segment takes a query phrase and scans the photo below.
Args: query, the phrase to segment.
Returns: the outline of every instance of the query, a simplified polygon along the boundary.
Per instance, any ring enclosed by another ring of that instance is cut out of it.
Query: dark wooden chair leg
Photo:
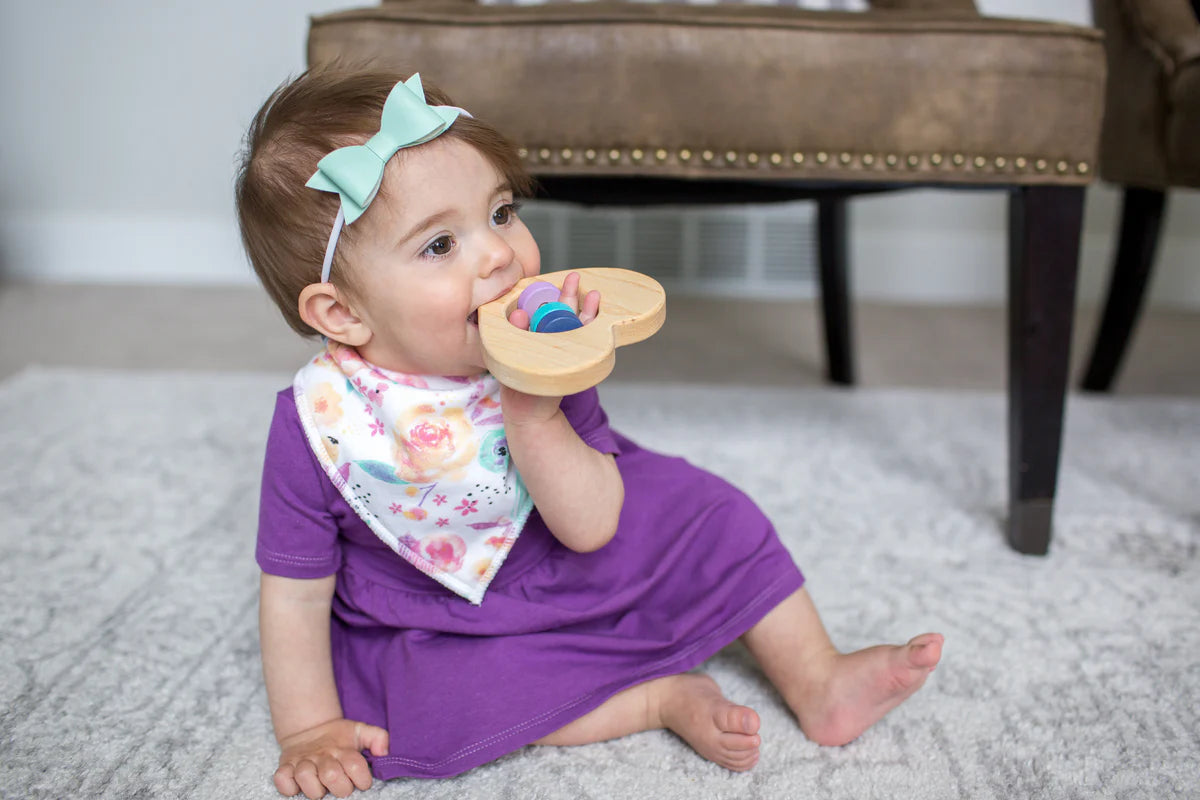
[[[827,360],[827,377],[833,384],[852,385],[855,379],[847,258],[847,199],[844,195],[818,198],[818,235],[821,297]]]
[[[1167,196],[1162,190],[1127,187],[1124,191],[1118,249],[1113,264],[1106,304],[1082,384],[1083,388],[1090,391],[1105,392],[1110,390],[1119,368],[1140,313],[1144,294],[1153,266]]]
[[[1009,215],[1009,470],[1010,498],[1007,534],[1010,545],[1020,553],[1045,554],[1049,546],[1061,443],[1084,198],[1083,187],[1019,187],[1012,192]]]

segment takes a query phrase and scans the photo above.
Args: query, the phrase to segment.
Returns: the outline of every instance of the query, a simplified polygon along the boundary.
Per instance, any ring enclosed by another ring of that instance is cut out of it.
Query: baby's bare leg
[[[667,728],[679,735],[702,756],[731,770],[742,771],[749,769],[757,762],[760,742],[758,716],[752,709],[734,704],[725,698],[714,681],[706,675],[682,674],[652,680],[619,693],[594,710],[534,743],[541,745],[579,745],[608,740],[642,731]]]
[[[835,649],[806,590],[802,588],[778,605],[742,638],[797,717],[802,730],[811,740],[824,745],[847,744],[918,690],[940,659],[943,637],[935,633],[926,633],[898,646],[877,646],[843,655]]]

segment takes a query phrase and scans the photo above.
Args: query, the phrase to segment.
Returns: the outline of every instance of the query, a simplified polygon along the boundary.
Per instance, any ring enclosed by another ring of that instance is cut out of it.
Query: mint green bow
[[[454,106],[427,106],[419,74],[414,74],[410,79],[396,84],[386,99],[382,113],[380,131],[363,145],[348,146],[329,152],[318,164],[318,169],[306,183],[307,187],[339,194],[346,224],[352,223],[365,211],[376,195],[382,182],[386,163],[398,150],[430,141],[448,129],[463,110]]]

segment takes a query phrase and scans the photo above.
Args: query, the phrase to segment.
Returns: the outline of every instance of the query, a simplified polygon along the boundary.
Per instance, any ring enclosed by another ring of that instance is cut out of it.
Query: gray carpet
[[[936,629],[947,635],[943,662],[923,691],[850,746],[833,750],[808,743],[740,645],[726,649],[706,666],[733,698],[757,708],[763,719],[762,762],[748,775],[731,774],[703,761],[672,735],[657,731],[579,749],[530,748],[450,781],[377,783],[370,796],[385,798],[539,798],[1200,797],[1200,401],[1071,399],[1052,556],[1042,559],[1017,556],[1001,542],[1005,473],[1004,403],[1000,395],[871,390],[847,392],[610,385],[602,393],[616,427],[658,449],[677,452],[730,478],[760,500],[810,579],[810,589],[836,641],[844,650]],[[275,751],[258,664],[253,551],[259,460],[274,393],[287,376],[118,373],[34,369],[0,384],[0,438],[8,448],[0,482],[0,798],[271,798]]]

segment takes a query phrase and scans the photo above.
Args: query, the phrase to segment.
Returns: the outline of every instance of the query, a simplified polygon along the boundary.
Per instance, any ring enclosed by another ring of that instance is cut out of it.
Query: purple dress
[[[584,442],[614,456],[624,480],[625,498],[617,533],[609,544],[592,554],[574,553],[555,540],[535,510],[478,607],[451,592],[398,557],[357,517],[324,474],[303,433],[290,388],[279,393],[267,445],[256,557],[263,572],[293,578],[318,578],[337,573],[331,635],[334,672],[345,717],[387,728],[390,738],[389,756],[369,757],[376,778],[453,776],[523,747],[592,710],[618,692],[651,679],[690,670],[739,637],[803,583],[803,577],[765,516],[745,495],[727,482],[680,459],[647,451],[610,429],[595,389],[563,399],[562,410]]]

